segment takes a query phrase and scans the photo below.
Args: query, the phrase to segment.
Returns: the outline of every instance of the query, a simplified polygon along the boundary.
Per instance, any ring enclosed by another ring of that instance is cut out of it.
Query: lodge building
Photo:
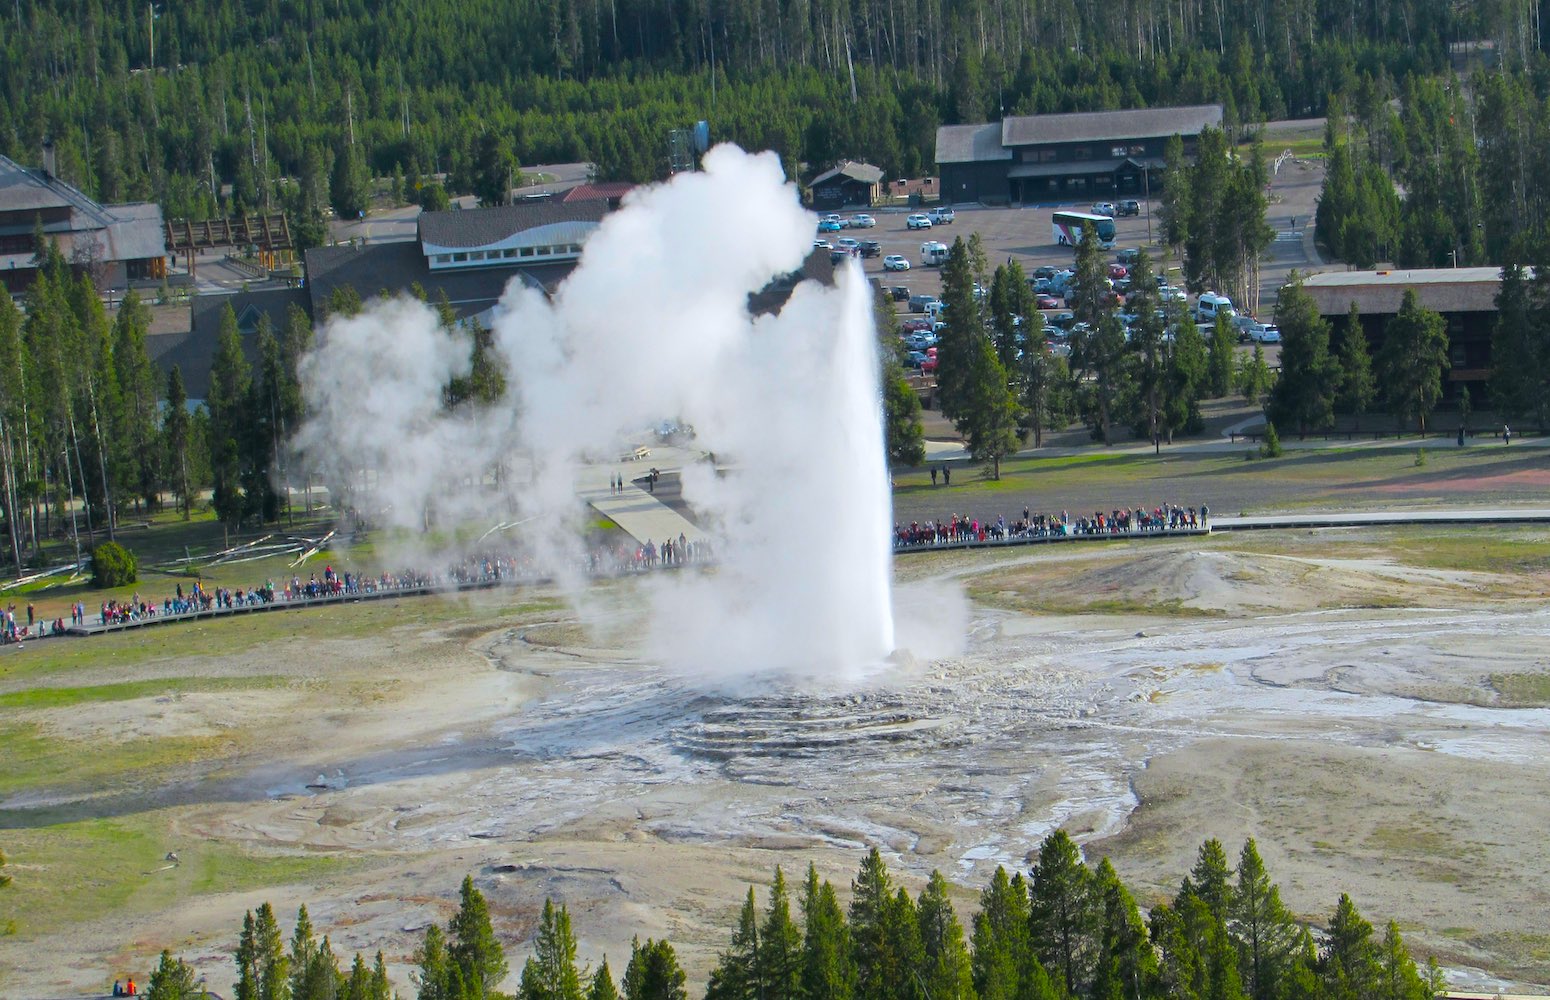
[[[1180,135],[1186,157],[1194,157],[1201,130],[1222,125],[1222,105],[1195,106],[1009,117],[995,123],[941,126],[937,131],[936,158],[944,203],[1029,204],[1144,197],[1161,189],[1166,146],[1171,136]]]

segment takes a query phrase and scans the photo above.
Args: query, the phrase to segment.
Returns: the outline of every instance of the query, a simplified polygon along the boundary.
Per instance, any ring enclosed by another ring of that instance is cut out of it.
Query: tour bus
[[[1112,249],[1115,241],[1116,232],[1114,220],[1109,217],[1080,211],[1055,211],[1052,217],[1053,236],[1057,245],[1074,247],[1080,240],[1085,226],[1091,225],[1096,232],[1100,245],[1103,249]]]
[[[921,244],[920,250],[922,266],[938,266],[946,263],[949,251],[948,245],[937,241],[929,241]]]

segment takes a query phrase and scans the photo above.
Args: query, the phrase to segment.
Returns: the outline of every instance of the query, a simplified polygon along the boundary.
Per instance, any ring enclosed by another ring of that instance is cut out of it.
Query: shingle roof
[[[526,230],[562,222],[600,222],[609,209],[607,202],[600,200],[567,201],[551,199],[544,201],[486,208],[423,213],[419,217],[419,233],[422,241],[444,247],[479,247],[493,244]]]
[[[637,186],[629,182],[600,182],[596,183],[583,183],[565,192],[561,200],[564,204],[592,200],[601,200],[615,202],[621,199]]]
[[[460,318],[480,312],[497,302],[512,278],[547,287],[557,268],[564,267],[567,275],[572,265],[546,265],[542,271],[527,267],[494,266],[431,271],[417,241],[396,241],[359,247],[348,245],[314,248],[306,252],[307,283],[314,318],[324,313],[335,288],[348,284],[364,300],[386,290],[391,294],[406,292],[418,281],[432,302],[442,290]]]
[[[811,185],[815,186],[842,175],[865,184],[875,184],[880,183],[883,177],[882,169],[873,165],[854,161],[843,161],[841,164],[816,177],[811,181]]]
[[[1001,122],[1001,143],[1008,147],[1053,143],[1165,137],[1175,135],[1195,135],[1208,126],[1219,127],[1222,120],[1222,105],[1193,106],[1009,117]]]
[[[1399,312],[1405,292],[1414,289],[1420,306],[1439,312],[1496,312],[1495,299],[1500,287],[1501,269],[1496,267],[1474,267],[1371,271],[1338,271],[1309,275],[1303,285],[1317,305],[1322,316],[1345,316],[1354,300],[1363,315],[1389,315]]]
[[[935,162],[939,164],[1010,160],[1013,153],[1001,144],[1001,125],[997,123],[971,125],[952,125],[938,127]]]

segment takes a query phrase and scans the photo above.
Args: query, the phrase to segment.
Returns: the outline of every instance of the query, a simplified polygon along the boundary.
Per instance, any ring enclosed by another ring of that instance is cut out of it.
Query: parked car
[[[911,294],[908,286],[893,286],[888,289],[891,300],[908,302]]]
[[[854,238],[848,236],[839,238],[835,242],[837,248],[841,248],[849,250],[854,250],[859,248],[859,242]]]
[[[930,219],[934,225],[945,225],[953,223],[955,218],[954,212],[952,208],[943,206],[931,210],[929,214]]]
[[[1266,325],[1259,333],[1258,342],[1265,344],[1280,344],[1282,339],[1278,327],[1274,325]]]
[[[867,214],[857,214],[848,219],[848,226],[853,229],[872,228],[876,226],[876,220],[871,216]]]
[[[910,351],[906,356],[905,363],[909,368],[919,369],[926,359],[926,355],[920,351]]]
[[[934,295],[921,293],[913,295],[908,300],[909,308],[912,313],[924,313],[927,307],[930,303],[938,301],[938,297]]]
[[[880,256],[881,252],[881,245],[876,241],[872,241],[868,240],[859,242],[859,252],[861,257],[866,258],[872,258]]]
[[[1105,202],[1094,203],[1091,207],[1091,213],[1097,215],[1106,216],[1112,218],[1118,213],[1116,207],[1113,203]]]
[[[912,214],[907,217],[907,228],[911,230],[932,228],[933,224],[931,218],[925,214]]]
[[[1117,263],[1124,265],[1128,268],[1133,266],[1142,251],[1138,248],[1126,248],[1118,251],[1115,255],[1115,259]]]
[[[1063,330],[1071,324],[1074,320],[1074,314],[1069,311],[1061,311],[1045,316],[1046,325],[1054,328]]]
[[[840,220],[836,218],[822,218],[818,224],[818,232],[822,233],[827,232],[837,232],[843,230],[844,226]]]
[[[1118,203],[1118,216],[1124,217],[1129,216],[1139,216],[1141,212],[1141,206],[1138,200],[1131,199],[1123,200]]]
[[[886,271],[906,271],[910,270],[910,264],[908,260],[901,255],[894,254],[883,257],[883,266]]]
[[[834,246],[830,241],[823,239],[815,239],[813,246],[814,250],[833,250]]]
[[[838,247],[830,251],[830,260],[832,265],[839,265],[843,263],[847,260],[857,256],[855,251],[842,247]]]
[[[1198,324],[1210,324],[1215,322],[1218,316],[1225,315],[1230,320],[1235,314],[1235,310],[1231,301],[1228,297],[1209,291],[1201,293],[1198,299],[1195,311],[1195,317]]]
[[[1243,343],[1258,340],[1260,335],[1266,326],[1252,317],[1243,315],[1235,315],[1232,320],[1232,324],[1237,335],[1238,342]]]
[[[920,366],[920,370],[922,374],[932,374],[936,372],[938,367],[938,359],[934,356],[928,355],[922,362]],[[934,351],[935,347],[930,350]]]
[[[932,328],[933,321],[928,318],[915,316],[903,321],[900,328],[907,333],[919,333],[928,331]]]
[[[1108,266],[1108,276],[1113,280],[1123,279],[1128,276],[1128,270],[1126,266],[1122,264],[1116,263]]]
[[[1036,299],[1036,306],[1040,309],[1055,309],[1060,308],[1062,304],[1062,300],[1050,294],[1039,294]]]

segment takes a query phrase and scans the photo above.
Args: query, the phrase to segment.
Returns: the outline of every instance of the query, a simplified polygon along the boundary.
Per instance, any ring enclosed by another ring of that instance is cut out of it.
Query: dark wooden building
[[[812,196],[812,207],[817,210],[834,210],[846,207],[869,207],[876,203],[884,172],[878,167],[863,163],[846,161],[832,169],[821,174],[813,179],[810,185]]]
[[[1501,270],[1493,267],[1398,270],[1340,271],[1311,275],[1303,282],[1322,316],[1332,324],[1332,350],[1338,350],[1346,333],[1345,320],[1354,301],[1360,312],[1363,330],[1374,357],[1382,347],[1386,325],[1399,311],[1406,291],[1415,291],[1419,305],[1442,315],[1447,323],[1449,342],[1449,369],[1444,376],[1444,399],[1457,398],[1459,386],[1468,386],[1475,405],[1486,404],[1491,364],[1491,341],[1497,315],[1496,298],[1501,284]]]
[[[1166,144],[1173,135],[1181,136],[1187,156],[1193,157],[1201,130],[1222,125],[1222,107],[1218,105],[1010,117],[998,123],[944,126],[938,129],[936,153],[942,201],[1027,204],[1143,197],[1160,190]]]

